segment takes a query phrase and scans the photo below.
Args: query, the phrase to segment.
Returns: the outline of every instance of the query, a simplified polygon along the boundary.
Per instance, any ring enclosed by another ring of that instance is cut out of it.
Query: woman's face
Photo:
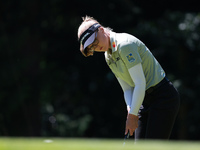
[[[96,41],[87,47],[89,48],[93,46],[93,44],[98,44],[94,47],[96,47],[94,51],[99,52],[104,52],[108,50],[111,46],[110,45],[110,38],[109,33],[105,32],[104,28],[102,27],[101,26],[98,30],[97,35],[95,40]],[[91,55],[93,55],[93,53],[88,54]]]
[[[94,50],[98,52],[103,52],[107,51],[110,47],[110,38],[108,34],[109,33],[106,33],[103,27],[100,27],[98,30],[97,35],[97,39],[99,42],[97,48]]]

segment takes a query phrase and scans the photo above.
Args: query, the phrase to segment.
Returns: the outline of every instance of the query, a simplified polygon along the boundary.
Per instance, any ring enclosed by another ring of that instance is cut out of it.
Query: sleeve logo
[[[130,63],[134,62],[135,58],[134,60],[133,55],[131,52],[130,54],[126,56],[129,62]]]

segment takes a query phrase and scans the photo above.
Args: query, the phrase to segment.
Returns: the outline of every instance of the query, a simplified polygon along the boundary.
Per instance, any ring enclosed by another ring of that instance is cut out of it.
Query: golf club
[[[125,146],[125,142],[127,138],[128,139],[130,135],[129,130],[128,133],[125,135],[124,140],[123,146]]]

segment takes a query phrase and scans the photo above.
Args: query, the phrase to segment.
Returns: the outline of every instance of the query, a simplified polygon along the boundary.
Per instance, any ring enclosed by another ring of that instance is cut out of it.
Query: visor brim
[[[86,49],[89,45],[93,43],[95,39],[95,31],[86,41],[84,44],[83,48]]]

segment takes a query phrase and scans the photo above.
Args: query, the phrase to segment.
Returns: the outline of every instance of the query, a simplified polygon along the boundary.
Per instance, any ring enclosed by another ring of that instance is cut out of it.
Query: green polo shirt
[[[133,87],[135,86],[135,85],[128,71],[128,69],[129,69],[140,63],[142,64],[143,69],[146,81],[146,89],[156,85],[158,83],[165,77],[165,73],[161,66],[149,50],[145,45],[145,44],[135,37],[129,34],[123,33],[116,33],[111,31],[110,34],[110,39],[112,50],[112,54],[108,51],[105,52],[105,58],[108,65],[117,78],[119,78],[123,80],[128,84]]]

